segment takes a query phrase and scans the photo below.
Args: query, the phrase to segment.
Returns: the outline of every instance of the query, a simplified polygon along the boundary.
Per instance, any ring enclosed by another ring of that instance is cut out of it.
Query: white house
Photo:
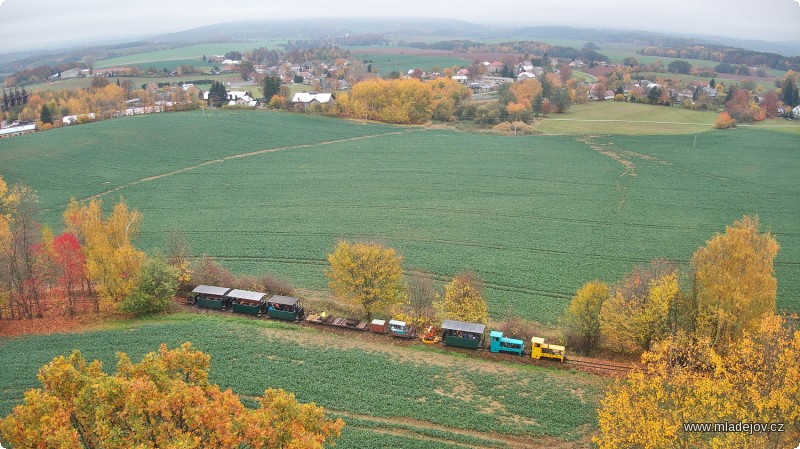
[[[799,105],[792,109],[792,113],[795,118],[800,119],[800,105]]]
[[[292,101],[294,103],[302,103],[306,105],[310,105],[315,102],[319,104],[326,104],[330,102],[336,98],[330,93],[325,93],[309,92],[305,93],[299,92],[293,96]]]

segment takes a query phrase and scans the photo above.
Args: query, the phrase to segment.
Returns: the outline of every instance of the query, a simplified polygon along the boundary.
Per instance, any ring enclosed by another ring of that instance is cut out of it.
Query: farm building
[[[35,124],[27,124],[25,125],[18,125],[0,129],[0,139],[5,138],[21,135],[27,134],[35,132]]]

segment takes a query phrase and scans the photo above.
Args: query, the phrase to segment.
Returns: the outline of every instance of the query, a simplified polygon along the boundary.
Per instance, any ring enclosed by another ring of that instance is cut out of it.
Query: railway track
[[[448,348],[454,352],[458,352],[466,356],[492,361],[499,361],[550,367],[558,369],[573,369],[599,375],[622,376],[632,369],[631,365],[618,364],[604,360],[570,357],[566,357],[563,364],[557,361],[532,359],[528,350],[522,357],[508,354],[492,353],[484,348],[477,350],[458,348]],[[403,339],[393,338],[387,334],[374,334],[364,329],[357,329],[352,327],[332,325],[328,323],[315,323],[303,320],[291,323],[304,327],[310,327],[343,335],[354,333],[367,338],[380,338],[391,339],[396,343],[409,345],[419,341],[416,339]],[[188,311],[198,311],[203,310],[208,312],[224,314],[231,313],[227,311],[213,311],[209,309],[199,309],[194,305],[188,304],[183,301],[177,301]],[[271,320],[267,317],[238,314],[234,314],[239,317],[247,317],[257,320]]]
[[[592,369],[606,371],[616,373],[626,373],[632,369],[632,367],[628,365],[616,364],[605,361],[589,360],[570,357],[565,359],[565,364],[575,365],[577,367],[584,367]]]

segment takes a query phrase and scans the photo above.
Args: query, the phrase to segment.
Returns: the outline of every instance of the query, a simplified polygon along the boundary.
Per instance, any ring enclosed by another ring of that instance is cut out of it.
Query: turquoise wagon
[[[235,289],[229,292],[226,296],[233,312],[252,315],[256,316],[260,316],[265,313],[267,308],[266,297],[266,293]]]
[[[495,353],[505,352],[522,356],[524,349],[524,344],[523,340],[509,338],[504,336],[502,331],[490,331],[490,352]]]
[[[441,327],[443,331],[442,340],[446,346],[451,346],[475,349],[480,348],[486,326],[479,323],[472,323],[450,320],[445,320]]]
[[[299,299],[297,298],[278,295],[272,295],[267,301],[267,313],[270,318],[292,321],[304,320],[305,316],[305,312],[304,308],[300,306]]]
[[[232,290],[230,288],[204,285],[198,285],[191,293],[188,298],[188,302],[191,304],[195,304],[199,307],[204,308],[223,310],[226,305],[226,294]]]

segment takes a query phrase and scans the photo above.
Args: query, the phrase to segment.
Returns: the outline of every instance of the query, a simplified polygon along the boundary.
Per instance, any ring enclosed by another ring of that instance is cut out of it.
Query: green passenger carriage
[[[451,346],[475,349],[480,348],[486,326],[479,323],[471,323],[452,320],[445,320],[441,327],[443,331],[442,340],[446,346]]]
[[[246,314],[260,316],[266,311],[267,305],[265,299],[267,294],[263,293],[236,289],[227,293],[228,302],[233,312]]]
[[[230,288],[204,285],[198,285],[187,298],[189,303],[195,304],[199,307],[204,308],[223,310],[226,304],[226,294],[232,290]]]

